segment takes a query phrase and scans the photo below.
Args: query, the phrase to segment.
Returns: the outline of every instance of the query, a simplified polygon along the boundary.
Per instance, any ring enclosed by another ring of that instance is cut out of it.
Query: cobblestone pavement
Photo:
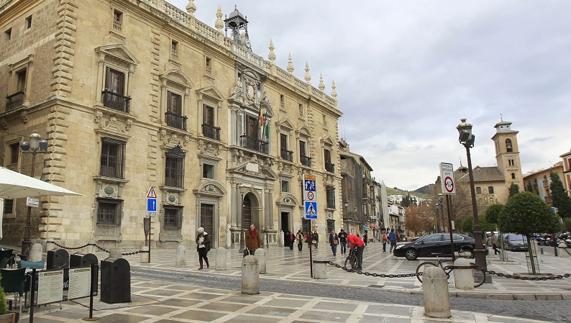
[[[512,323],[540,322],[524,319],[459,311],[452,311],[452,319],[428,319],[423,316],[423,307],[354,301],[320,297],[314,297],[272,292],[263,292],[259,295],[251,296],[243,295],[239,292],[226,289],[206,288],[183,282],[174,282],[154,280],[143,278],[132,278],[133,303],[129,304],[107,304],[96,302],[94,316],[99,318],[98,322],[134,323],[158,322],[162,323],[179,322],[250,322],[254,323],[275,322],[393,322],[482,322],[501,322]],[[88,315],[87,300],[83,299],[80,303],[67,302],[61,305],[55,304],[40,308],[36,313],[34,321],[39,323],[76,322]]]
[[[421,291],[421,284],[415,277],[409,278],[389,279],[363,276],[330,267],[328,271],[328,279],[316,281],[310,278],[309,265],[309,254],[306,244],[302,252],[280,247],[270,247],[267,251],[267,274],[263,275],[264,278],[303,282],[308,281],[337,285],[358,286],[381,286],[385,289],[405,291]],[[555,293],[561,296],[567,294],[571,297],[571,279],[547,281],[526,281],[494,277],[492,284],[485,284],[473,293],[516,293],[527,294],[532,293],[538,295]],[[365,250],[364,257],[364,271],[379,273],[413,273],[420,262],[435,259],[428,258],[412,261],[395,257],[388,253],[383,253],[381,243],[369,243]],[[197,253],[193,250],[187,250],[186,258],[187,267],[175,267],[176,253],[174,249],[153,249],[151,264],[141,264],[139,255],[126,257],[134,268],[150,268],[160,270],[191,272],[197,271],[198,265]],[[525,259],[525,253],[508,252],[509,262],[501,262],[498,256],[488,255],[488,269],[509,274],[518,273],[524,273],[528,271]],[[540,272],[557,274],[571,272],[571,258],[552,257],[552,248],[545,247],[544,255],[540,257]],[[242,255],[237,249],[231,249],[226,252],[230,254],[228,270],[215,270],[216,249],[209,252],[210,269],[203,271],[212,274],[218,274],[234,276],[240,276]],[[334,258],[328,245],[320,245],[314,254],[314,258],[332,260],[340,264],[344,262],[345,256],[338,254]],[[455,291],[451,283],[451,291]]]

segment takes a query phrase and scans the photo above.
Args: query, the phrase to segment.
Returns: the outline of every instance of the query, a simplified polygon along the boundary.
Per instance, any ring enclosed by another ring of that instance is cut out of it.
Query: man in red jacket
[[[358,236],[352,233],[350,233],[347,238],[350,250],[356,249],[355,250],[357,258],[357,266],[358,266],[357,270],[362,270],[362,261],[364,248],[365,244],[363,240]]]

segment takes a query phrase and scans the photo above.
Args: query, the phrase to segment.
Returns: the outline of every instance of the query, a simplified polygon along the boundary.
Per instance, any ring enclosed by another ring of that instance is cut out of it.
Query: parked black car
[[[506,250],[515,251],[528,251],[528,242],[526,237],[522,235],[510,233],[503,235],[504,243],[504,247]]]
[[[447,233],[437,233],[421,237],[414,241],[397,246],[397,247],[393,254],[398,257],[405,257],[409,260],[414,260],[418,257],[426,257],[451,256],[451,248],[450,235]],[[475,243],[473,238],[469,236],[461,234],[453,234],[454,248],[455,252],[472,253]]]

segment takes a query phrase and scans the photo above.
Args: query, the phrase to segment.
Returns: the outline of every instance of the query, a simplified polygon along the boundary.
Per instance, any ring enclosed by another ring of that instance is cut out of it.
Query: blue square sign
[[[313,201],[305,201],[305,207],[304,218],[308,220],[316,220],[317,218],[317,202]]]
[[[157,203],[156,198],[148,198],[147,201],[147,212],[157,212]]]

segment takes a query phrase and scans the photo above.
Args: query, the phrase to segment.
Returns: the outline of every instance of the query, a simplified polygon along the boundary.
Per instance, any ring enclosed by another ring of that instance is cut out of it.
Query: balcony
[[[187,116],[181,116],[181,115],[170,112],[166,112],[165,114],[165,118],[166,124],[170,127],[171,127],[183,130],[187,130],[186,125]]]
[[[291,162],[293,161],[293,152],[288,150],[281,150],[280,153],[281,158],[284,160]]]
[[[311,158],[307,156],[300,156],[300,161],[303,166],[311,167]]]
[[[129,113],[130,102],[131,98],[123,95],[112,92],[108,90],[104,90],[102,93],[102,97],[103,105],[106,107],[127,113]]]
[[[215,140],[220,141],[220,129],[219,127],[215,127],[211,125],[207,124],[202,124],[202,132],[205,137],[210,138]]]
[[[23,91],[20,91],[6,97],[6,111],[12,110],[17,108],[23,105],[25,94]]]
[[[242,135],[241,137],[240,135],[241,143],[240,142],[241,146],[242,147],[260,152],[266,154],[268,154],[268,143],[259,139],[246,136],[247,135]]]
[[[325,164],[325,169],[327,172],[334,173],[335,171],[335,169],[334,164],[327,162]]]

